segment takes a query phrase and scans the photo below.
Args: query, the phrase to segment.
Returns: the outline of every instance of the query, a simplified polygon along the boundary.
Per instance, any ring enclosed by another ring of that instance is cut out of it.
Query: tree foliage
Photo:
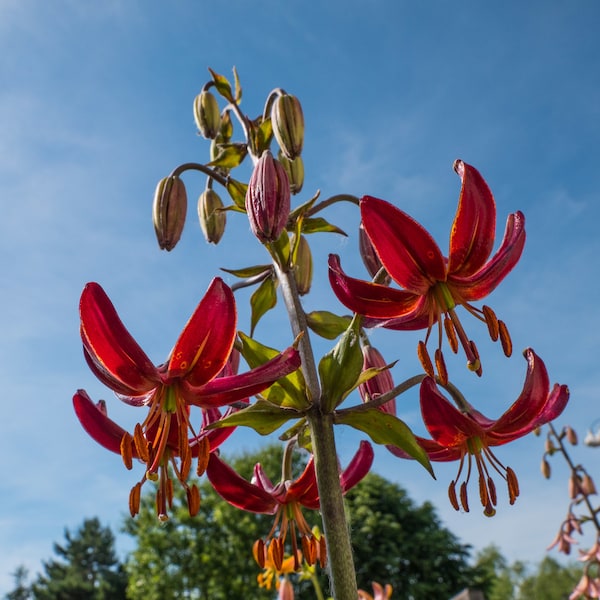
[[[34,600],[114,600],[125,599],[126,575],[116,555],[114,548],[115,538],[110,528],[102,526],[98,518],[86,519],[81,527],[73,534],[65,528],[65,545],[55,543],[53,547],[58,560],[53,559],[43,563],[44,573],[38,576],[31,588],[31,594]]]

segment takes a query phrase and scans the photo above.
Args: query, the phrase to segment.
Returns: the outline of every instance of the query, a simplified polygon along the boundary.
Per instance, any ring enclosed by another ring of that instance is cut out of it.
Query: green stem
[[[337,600],[355,600],[358,596],[358,592],[349,529],[346,518],[339,476],[337,454],[333,426],[333,413],[323,414],[322,409],[320,385],[314,354],[312,350],[306,316],[300,301],[293,275],[274,261],[276,271],[294,335],[302,334],[298,348],[302,361],[303,373],[313,407],[307,416],[310,426],[313,454],[319,492],[321,513],[324,533],[327,542],[329,574],[333,598]]]
[[[316,575],[317,574],[313,572],[311,575],[310,579],[314,589],[317,600],[325,600],[325,598],[321,588],[320,584]]]

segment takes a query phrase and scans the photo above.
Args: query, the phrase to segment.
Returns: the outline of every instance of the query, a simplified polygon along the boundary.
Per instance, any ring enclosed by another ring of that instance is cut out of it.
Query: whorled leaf
[[[232,169],[240,165],[246,156],[247,154],[247,147],[245,144],[237,143],[224,143],[217,145],[217,152],[215,158],[208,163],[209,166],[215,167],[219,167],[227,169]]]
[[[226,184],[226,188],[236,207],[245,212],[245,201],[246,193],[248,185],[239,181],[229,178]]]
[[[347,234],[340,228],[330,223],[322,217],[308,217],[303,219],[302,232],[306,234],[321,232],[331,232],[340,234],[347,237]]]
[[[313,311],[307,314],[307,323],[311,330],[321,337],[332,340],[336,338],[344,332],[350,325],[352,318],[349,316],[339,316],[331,312],[322,310],[324,311]]]
[[[409,427],[401,420],[395,416],[375,408],[371,408],[354,411],[346,410],[334,414],[334,423],[348,425],[367,434],[376,444],[391,445],[399,447],[416,460],[435,478],[432,467],[426,452],[418,443]]]
[[[276,305],[277,301],[277,295],[276,291],[277,283],[273,277],[266,277],[252,295],[250,299],[251,309],[251,335],[253,335],[256,326],[262,316]]]
[[[230,274],[236,277],[244,279],[253,277],[257,276],[261,274],[272,270],[272,266],[267,264],[268,265],[259,265],[237,269],[231,269],[221,268],[221,270]]]
[[[223,76],[217,73],[209,68],[211,74],[217,90],[226,100],[230,102],[234,102],[234,95],[233,97],[231,86],[228,80]],[[234,70],[234,74],[236,77],[237,82],[237,75]]]

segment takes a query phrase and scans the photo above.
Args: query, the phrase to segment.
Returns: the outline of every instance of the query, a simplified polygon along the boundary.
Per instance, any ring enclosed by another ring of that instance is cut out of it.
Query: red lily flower
[[[274,525],[267,537],[270,541],[269,550],[278,569],[284,557],[284,545],[288,529],[291,529],[292,556],[296,557],[296,571],[300,568],[299,554],[296,539],[296,526],[302,538],[302,546],[305,560],[312,565],[319,557],[323,564],[325,557],[324,536],[317,537],[313,534],[302,513],[301,506],[310,509],[319,509],[319,495],[313,457],[311,457],[302,474],[294,481],[286,480],[274,485],[259,464],[255,464],[253,480],[249,482],[240,476],[214,453],[210,455],[206,472],[209,480],[219,495],[233,506],[251,512],[276,515]],[[349,465],[340,474],[340,484],[344,493],[361,481],[369,471],[375,455],[369,442],[363,441]],[[261,548],[254,553],[262,569],[268,552],[262,539],[256,543]],[[273,536],[279,526],[279,537]]]
[[[343,272],[338,255],[331,255],[329,259],[329,274],[332,287],[339,300],[348,308],[366,317],[365,325],[401,330],[427,329],[425,341],[419,344],[419,356],[427,373],[433,377],[433,367],[425,348],[433,325],[438,322],[441,345],[441,316],[451,348],[456,353],[459,340],[467,357],[469,368],[481,375],[481,366],[475,344],[468,338],[455,311],[456,305],[462,305],[472,314],[486,323],[493,341],[500,338],[506,356],[510,355],[512,349],[507,329],[489,307],[476,308],[469,303],[481,299],[493,291],[519,260],[525,241],[524,216],[520,211],[508,216],[503,242],[495,255],[489,259],[494,243],[496,214],[494,198],[484,179],[474,167],[458,159],[453,166],[462,181],[458,207],[451,231],[449,257],[444,257],[437,244],[425,229],[408,215],[388,202],[368,196],[362,198],[360,204],[363,227],[387,273],[404,289],[398,290],[384,285],[351,278]],[[434,355],[438,373],[443,382],[448,379],[440,346]]]
[[[529,433],[559,416],[565,407],[569,397],[569,391],[566,385],[555,384],[551,391],[546,366],[531,348],[523,352],[528,364],[523,390],[518,398],[498,420],[487,418],[462,399],[460,410],[444,397],[432,378],[426,377],[421,384],[420,395],[421,412],[426,427],[433,439],[416,438],[433,461],[447,461],[460,460],[458,474],[449,486],[449,497],[454,508],[458,511],[460,506],[468,513],[467,486],[470,477],[473,459],[478,472],[480,497],[486,517],[494,515],[497,501],[496,489],[488,469],[488,464],[507,482],[510,504],[514,503],[519,494],[518,480],[513,470],[503,465],[490,448],[508,443]],[[467,474],[459,489],[460,505],[456,494],[456,488],[466,459],[467,463]],[[409,457],[398,448],[393,453],[404,458]]]
[[[115,436],[121,434],[120,452],[128,468],[134,456],[146,463],[148,479],[161,479],[156,501],[159,516],[166,518],[166,505],[172,495],[168,469],[169,461],[175,466],[174,457],[180,457],[181,467],[174,469],[177,477],[184,487],[192,456],[197,453],[199,464],[205,465],[208,459],[209,446],[199,442],[206,438],[195,433],[190,421],[190,406],[200,406],[210,420],[218,417],[212,410],[261,392],[278,379],[297,369],[300,363],[298,352],[293,348],[289,348],[265,364],[241,375],[236,375],[233,367],[227,365],[232,356],[236,330],[236,309],[232,291],[221,279],[215,278],[179,337],[166,364],[155,367],[124,326],[104,290],[96,283],[88,283],[82,293],[80,304],[81,334],[85,358],[93,373],[125,402],[134,406],[145,406],[150,409],[144,421],[136,426],[133,436],[124,433],[113,423],[99,417],[99,411],[92,411],[78,394],[75,405],[84,427],[100,443],[112,450]],[[139,483],[132,491],[129,506],[135,508],[139,489]],[[188,440],[188,430],[193,436]]]

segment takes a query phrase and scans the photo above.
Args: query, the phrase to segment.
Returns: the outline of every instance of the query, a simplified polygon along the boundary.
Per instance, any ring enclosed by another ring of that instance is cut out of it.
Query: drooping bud
[[[303,146],[304,128],[304,121],[302,109],[300,103],[296,97],[288,94],[280,94],[274,101],[272,108],[271,116],[274,135],[282,151],[288,159],[293,160],[300,155]]]
[[[358,389],[363,402],[375,399],[381,395],[391,391],[394,387],[394,383],[390,369],[386,369],[359,385]],[[371,368],[384,368],[387,364],[379,351],[371,345],[366,345],[362,347],[363,359],[363,370]],[[396,402],[394,397],[391,400],[379,407],[382,411],[396,416]]]
[[[359,227],[359,252],[365,266],[372,278],[380,271],[383,266],[375,250],[374,246],[361,223]],[[383,281],[379,281],[384,285],[388,285],[391,281],[391,277],[387,274],[386,274]]]
[[[213,189],[209,188],[200,194],[197,208],[200,225],[206,240],[209,243],[217,244],[220,240],[224,233],[226,224],[226,213],[223,209],[224,205],[218,194]]]
[[[577,434],[573,428],[569,426],[565,426],[565,435],[567,439],[571,445],[577,445],[578,441],[578,437]]]
[[[253,171],[246,194],[245,205],[252,231],[261,242],[271,242],[277,240],[285,228],[290,212],[290,191],[288,179],[285,170],[279,162],[274,159],[270,151],[266,151],[262,154]]]
[[[278,154],[278,159],[285,170],[289,181],[291,194],[297,194],[302,190],[304,179],[304,167],[302,157],[298,156],[293,160],[288,159],[281,151]]]
[[[193,109],[195,122],[202,136],[207,139],[214,139],[219,132],[221,123],[221,117],[218,103],[214,95],[209,91],[203,91],[194,99]]]
[[[278,593],[278,600],[294,600],[295,597],[293,585],[288,577],[284,577],[280,582]]]
[[[153,221],[159,247],[168,251],[172,250],[180,239],[184,227],[187,209],[187,193],[183,182],[178,176],[169,176],[160,180],[155,191],[153,205]]]
[[[543,457],[541,464],[541,471],[544,478],[549,479],[551,476],[551,467],[549,462],[544,458]]]
[[[294,276],[298,292],[301,296],[307,294],[310,290],[312,282],[313,268],[312,254],[311,253],[310,247],[304,236],[300,236],[296,256],[294,268]]]

